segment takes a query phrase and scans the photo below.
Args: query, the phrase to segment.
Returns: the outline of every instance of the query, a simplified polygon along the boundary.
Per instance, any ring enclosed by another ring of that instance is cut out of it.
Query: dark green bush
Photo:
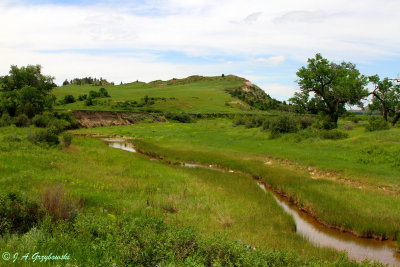
[[[66,129],[67,129],[69,125],[70,127],[70,123],[67,121],[66,120],[53,118],[53,119],[50,120],[47,126],[47,128],[52,129],[57,135],[64,131]]]
[[[301,129],[305,129],[311,126],[315,123],[316,119],[312,117],[308,116],[303,116],[299,118],[299,122],[300,126]]]
[[[336,140],[348,138],[348,134],[337,129],[332,129],[334,130],[322,130],[320,133],[321,138],[326,139]]]
[[[54,115],[57,118],[65,121],[69,123],[68,124],[66,127],[66,129],[75,129],[79,128],[79,122],[77,122],[74,116],[71,112],[55,112]]]
[[[65,104],[73,103],[76,102],[76,101],[73,95],[69,94],[63,97],[65,98],[62,99],[62,103]]]
[[[105,88],[100,88],[99,91],[99,96],[102,97],[110,97],[109,93],[108,92]]]
[[[82,101],[87,99],[87,94],[83,94],[78,96],[78,101]]]
[[[3,113],[0,119],[0,127],[7,126],[11,125],[13,122],[13,118],[7,113]]]
[[[72,134],[68,133],[69,132],[65,132],[61,134],[61,140],[64,147],[69,147],[71,145],[72,139]]]
[[[43,128],[47,127],[48,124],[50,120],[50,117],[46,115],[41,114],[37,114],[32,120],[32,122],[36,127]]]
[[[30,142],[37,144],[45,143],[51,146],[59,144],[58,133],[56,129],[52,127],[51,128],[39,129],[34,132],[29,133],[27,137]]]
[[[189,114],[183,113],[169,113],[169,112],[164,114],[165,118],[177,121],[183,123],[189,123],[194,122],[194,120]]]
[[[273,138],[278,136],[283,133],[294,133],[298,131],[299,127],[299,122],[292,116],[288,115],[284,114],[286,115],[280,115],[274,118],[271,122],[269,126],[269,128],[271,131],[271,137]]]
[[[0,196],[0,234],[2,235],[9,232],[12,233],[25,233],[40,221],[43,217],[45,213],[44,211],[37,202],[29,200],[24,196],[18,193],[11,192],[7,194]]]
[[[383,120],[383,119],[376,117],[371,117],[368,122],[368,123],[365,127],[367,131],[371,131],[386,130],[390,129],[390,126],[388,122]]]
[[[30,122],[29,118],[25,114],[22,114],[18,115],[18,116],[14,118],[14,124],[18,127],[25,127],[29,126]]]

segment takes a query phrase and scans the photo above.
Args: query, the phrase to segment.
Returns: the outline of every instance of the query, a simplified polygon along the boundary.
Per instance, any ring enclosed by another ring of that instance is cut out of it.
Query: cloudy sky
[[[210,75],[233,74],[244,77],[257,84],[273,97],[282,100],[289,98],[297,88],[296,79],[296,69],[306,64],[306,60],[319,52],[331,61],[352,61],[366,75],[378,74],[384,77],[400,77],[400,35],[398,31],[400,24],[400,0],[279,0],[136,0],[96,0],[72,1],[56,0],[0,0],[0,24],[2,28],[0,38],[0,75],[6,75],[11,65],[42,64],[44,74],[55,76],[58,84],[67,79],[87,76],[102,77],[115,82],[148,81],[159,79],[181,78],[191,75]]]

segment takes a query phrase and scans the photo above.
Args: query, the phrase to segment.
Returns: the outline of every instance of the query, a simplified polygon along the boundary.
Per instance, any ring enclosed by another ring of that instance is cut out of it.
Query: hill
[[[68,85],[55,88],[54,93],[58,99],[58,105],[55,107],[61,109],[84,110],[132,111],[148,111],[202,113],[223,113],[256,112],[272,108],[278,103],[257,86],[252,84],[243,78],[232,75],[225,76],[208,77],[200,76],[192,76],[182,79],[173,79],[166,81],[157,80],[147,83],[138,81],[130,83],[118,85],[92,86],[94,85]],[[95,99],[91,105],[87,105],[86,101],[82,98],[92,90],[98,91],[100,88],[104,88],[109,92],[110,98],[101,98]],[[77,101],[80,96],[81,101],[65,104],[59,102],[67,95],[72,95]]]

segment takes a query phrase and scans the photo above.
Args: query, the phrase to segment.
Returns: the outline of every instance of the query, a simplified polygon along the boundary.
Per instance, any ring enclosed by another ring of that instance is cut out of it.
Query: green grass
[[[400,198],[398,193],[400,188],[400,173],[397,160],[400,150],[400,129],[394,128],[388,131],[376,132],[366,132],[363,127],[357,127],[349,133],[348,139],[334,141],[330,140],[308,139],[298,142],[295,133],[271,140],[269,134],[257,129],[246,129],[242,127],[233,127],[229,120],[204,120],[191,124],[167,123],[141,124],[131,126],[109,127],[83,130],[79,132],[114,134],[137,137],[141,139],[134,142],[146,151],[165,156],[173,160],[194,161],[220,165],[239,170],[261,177],[277,190],[282,190],[290,195],[292,199],[308,209],[325,222],[346,229],[351,229],[362,235],[376,235],[388,238],[398,238],[400,227]],[[347,182],[325,179],[312,179],[307,167],[311,165],[323,170],[340,172],[338,176],[347,177]],[[296,168],[278,164],[268,165],[264,163],[272,157],[299,163]]]
[[[112,86],[114,85],[102,86],[109,92],[112,102],[128,100],[134,100],[138,102],[145,96],[154,97],[163,97],[167,100],[157,100],[155,104],[145,107],[154,110],[174,112],[201,113],[226,113],[249,112],[249,107],[245,104],[241,105],[233,103],[229,104],[230,102],[239,100],[232,97],[224,90],[235,87],[243,86],[243,79],[233,76],[227,76],[225,77],[217,77],[189,78],[178,80],[171,80],[167,82],[146,83],[140,82],[135,82],[128,84]],[[70,85],[55,88],[53,92],[59,100],[68,93],[72,95],[76,98],[82,94],[86,94],[91,90],[98,90],[99,86],[83,85],[85,86]],[[56,106],[56,108],[78,110],[115,110],[109,105],[84,106],[84,101],[79,101],[71,104]],[[134,110],[141,110],[137,108]]]
[[[316,248],[295,233],[293,219],[279,207],[270,194],[264,194],[253,181],[244,175],[227,173],[203,169],[193,169],[153,162],[143,156],[107,147],[101,140],[79,137],[74,138],[72,146],[68,149],[39,147],[26,141],[26,135],[30,130],[25,128],[3,127],[0,131],[0,194],[15,191],[21,192],[34,199],[39,199],[45,190],[55,185],[63,185],[69,196],[76,199],[83,197],[87,200],[87,205],[81,212],[83,217],[76,224],[92,214],[97,218],[107,217],[114,218],[118,221],[123,218],[144,218],[150,216],[162,217],[168,225],[180,227],[190,227],[196,230],[202,238],[210,238],[215,234],[229,237],[231,241],[239,240],[271,253],[292,253],[297,260],[311,260],[316,257],[331,261],[338,259],[338,253],[328,249]],[[42,226],[39,231],[33,230],[21,236],[14,235],[0,240],[2,250],[15,247],[31,251],[35,248],[43,248],[44,252],[61,251],[63,247],[69,248],[71,256],[76,258],[70,263],[83,264],[97,264],[94,258],[85,261],[84,257],[92,257],[89,252],[81,253],[82,249],[96,252],[98,257],[105,257],[110,255],[101,244],[107,244],[94,238],[92,243],[87,241],[84,236],[60,225],[56,230],[53,237],[47,236],[48,230],[44,231]],[[7,138],[10,134],[19,137],[21,141],[16,138]],[[144,124],[150,131],[154,125]],[[113,228],[112,224],[106,224],[102,227]]]

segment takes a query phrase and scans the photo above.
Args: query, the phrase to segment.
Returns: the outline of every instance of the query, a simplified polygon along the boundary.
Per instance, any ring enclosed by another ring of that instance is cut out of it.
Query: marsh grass
[[[43,228],[31,229],[24,237],[8,236],[0,240],[1,250],[24,248],[30,244],[34,248],[59,253],[67,250],[80,264],[97,265],[96,257],[104,260],[113,252],[106,249],[106,243],[94,241],[81,232],[73,233],[80,229],[92,229],[82,224],[87,214],[91,214],[95,217],[119,221],[127,217],[135,218],[162,217],[170,226],[190,227],[196,230],[202,238],[211,238],[215,235],[227,235],[232,242],[239,240],[246,244],[250,244],[259,250],[276,251],[270,255],[293,255],[294,263],[298,260],[307,261],[315,257],[332,261],[339,258],[337,252],[315,247],[296,234],[293,219],[278,206],[272,196],[261,191],[253,181],[242,175],[195,168],[191,169],[177,166],[170,166],[157,162],[150,161],[141,155],[111,148],[99,140],[81,137],[76,137],[68,149],[40,147],[33,144],[26,140],[27,129],[8,127],[0,129],[0,136],[6,136],[13,132],[21,141],[0,143],[0,192],[15,190],[23,193],[32,198],[43,195],[51,210],[56,214],[62,207],[62,198],[55,188],[47,193],[46,188],[53,188],[62,185],[73,203],[78,203],[82,195],[87,200],[76,219],[71,221],[75,226],[73,232],[62,218],[54,226],[54,222],[44,222]],[[115,229],[112,223],[101,223],[105,229]],[[52,239],[47,233],[54,232],[58,233]],[[119,240],[112,239],[114,243],[123,247]],[[86,252],[80,252],[83,248],[91,248]],[[67,216],[70,210],[65,208]]]
[[[172,161],[188,161],[219,165],[248,173],[261,178],[276,190],[288,195],[292,201],[306,208],[325,223],[343,229],[352,230],[360,235],[394,239],[399,238],[400,220],[400,195],[390,192],[397,192],[400,188],[399,171],[395,164],[397,156],[396,151],[400,151],[400,145],[398,141],[399,129],[392,129],[384,134],[380,132],[365,132],[362,126],[348,132],[349,138],[342,140],[316,140],[295,142],[282,138],[271,140],[260,130],[232,126],[228,120],[204,120],[193,124],[184,125],[175,123],[155,124],[145,127],[141,125],[85,130],[85,132],[95,132],[109,134],[116,134],[137,137],[133,142],[144,151],[163,156]],[[322,170],[335,171],[344,176],[348,182],[316,178],[304,167],[310,165]],[[298,169],[289,169],[284,166],[264,164],[269,157],[275,157],[292,160],[300,165]],[[374,143],[373,153],[365,153]]]

